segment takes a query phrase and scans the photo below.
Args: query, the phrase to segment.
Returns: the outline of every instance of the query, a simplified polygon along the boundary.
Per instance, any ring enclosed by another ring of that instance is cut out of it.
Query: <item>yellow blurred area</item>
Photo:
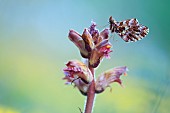
[[[9,108],[0,107],[0,113],[22,113],[18,111],[13,109]]]

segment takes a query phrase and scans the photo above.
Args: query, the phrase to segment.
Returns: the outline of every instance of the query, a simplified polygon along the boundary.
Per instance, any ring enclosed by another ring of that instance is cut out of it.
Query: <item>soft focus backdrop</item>
[[[81,33],[85,27],[89,27],[91,20],[95,20],[101,31],[107,23],[108,25],[108,19],[111,15],[117,20],[123,20],[136,17],[140,23],[147,25],[150,29],[150,33],[143,40],[133,43],[126,43],[115,34],[113,39],[110,40],[113,45],[110,61],[105,59],[96,71],[97,75],[106,70],[116,66],[128,66],[129,70],[127,77],[122,77],[124,86],[124,89],[116,83],[112,85],[113,90],[111,93],[108,88],[104,93],[97,95],[95,103],[94,113],[168,113],[170,110],[169,106],[170,104],[170,83],[169,85],[170,73],[169,68],[170,58],[169,47],[170,35],[169,31],[170,19],[169,7],[170,3],[168,0],[105,0],[101,1],[97,0],[80,1],[76,0],[7,0],[0,0],[0,113],[79,113],[78,106],[82,109],[84,108],[85,97],[80,94],[77,89],[72,86],[68,86],[64,85],[62,69],[66,66],[63,64],[72,59],[80,59],[80,54],[74,44],[68,40],[67,36],[68,36],[69,29],[74,29]]]

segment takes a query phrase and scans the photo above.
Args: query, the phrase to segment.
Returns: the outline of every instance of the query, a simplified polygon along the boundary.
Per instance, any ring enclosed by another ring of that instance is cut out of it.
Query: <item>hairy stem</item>
[[[86,103],[85,112],[83,113],[92,113],[93,106],[95,94],[95,83],[94,78],[90,85],[87,93],[87,99]],[[90,68],[92,75],[93,73],[93,78],[94,76],[94,68],[93,68],[89,66],[89,70]]]

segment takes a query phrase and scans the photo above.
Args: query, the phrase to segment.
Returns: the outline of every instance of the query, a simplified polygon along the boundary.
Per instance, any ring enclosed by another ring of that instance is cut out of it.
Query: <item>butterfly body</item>
[[[109,19],[110,29],[111,33],[112,33],[116,32],[124,41],[128,42],[132,41],[133,42],[137,41],[143,38],[148,34],[149,30],[149,28],[140,24],[139,23],[137,19],[136,18],[130,19],[124,21],[118,22],[113,19],[112,16]]]

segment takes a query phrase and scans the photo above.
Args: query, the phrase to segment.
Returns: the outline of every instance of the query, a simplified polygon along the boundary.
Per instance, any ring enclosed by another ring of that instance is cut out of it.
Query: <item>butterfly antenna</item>
[[[109,24],[109,23],[105,25],[100,26],[98,25],[96,26],[99,28],[106,28]]]

